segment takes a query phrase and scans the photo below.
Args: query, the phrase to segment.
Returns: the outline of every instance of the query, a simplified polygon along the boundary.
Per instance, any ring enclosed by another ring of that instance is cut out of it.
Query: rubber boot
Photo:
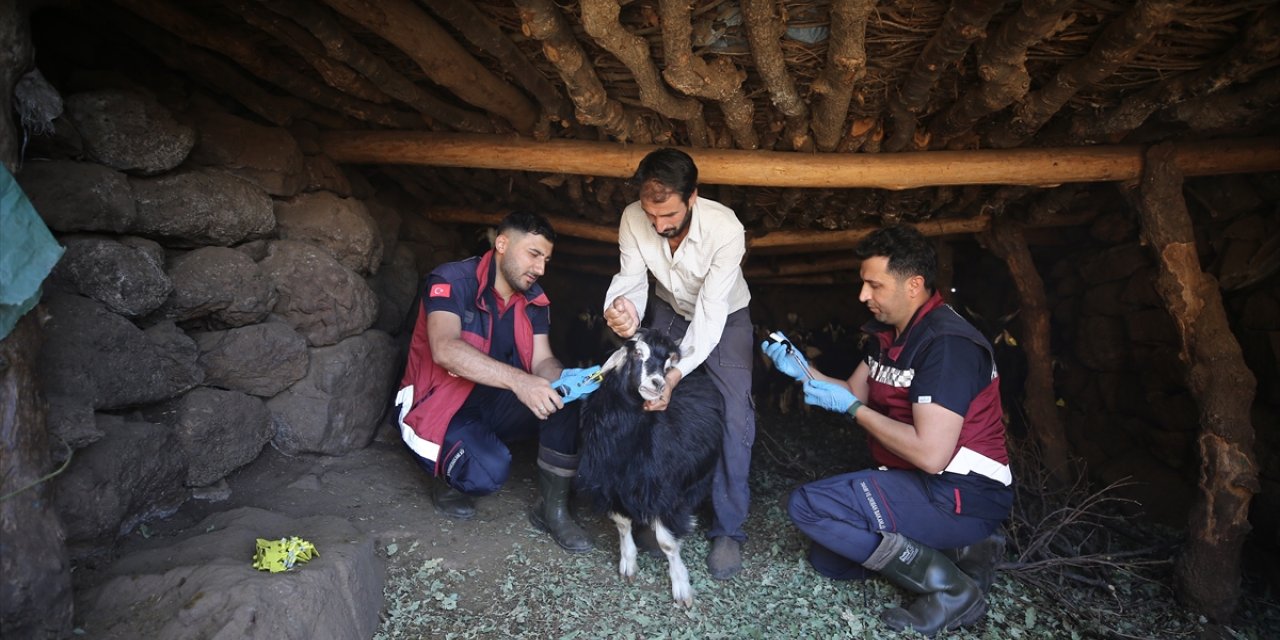
[[[994,581],[996,564],[1004,557],[1006,542],[1006,537],[1002,531],[997,531],[987,538],[981,541],[968,546],[955,549],[944,550],[940,551],[959,568],[976,582],[984,595],[988,594]]]
[[[594,547],[586,532],[573,520],[568,507],[568,498],[573,476],[571,471],[563,469],[548,469],[539,463],[538,480],[540,500],[530,513],[530,521],[535,527],[548,532],[559,546],[571,553],[582,553],[591,551]]]
[[[471,497],[453,488],[442,481],[433,487],[431,495],[434,506],[438,512],[453,519],[468,520],[474,517],[475,513],[474,501]]]
[[[888,627],[897,631],[912,629],[931,638],[940,631],[954,629],[972,624],[982,618],[987,608],[985,597],[975,582],[940,552],[896,533],[882,533],[884,539],[864,565],[897,586],[920,596],[906,608],[890,608],[881,613],[881,617]]]

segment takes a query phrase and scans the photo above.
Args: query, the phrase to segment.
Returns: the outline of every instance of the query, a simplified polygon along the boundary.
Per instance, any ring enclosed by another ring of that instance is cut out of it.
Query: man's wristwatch
[[[856,419],[856,413],[859,408],[863,406],[863,403],[859,400],[855,398],[853,402],[846,411],[849,416]]]

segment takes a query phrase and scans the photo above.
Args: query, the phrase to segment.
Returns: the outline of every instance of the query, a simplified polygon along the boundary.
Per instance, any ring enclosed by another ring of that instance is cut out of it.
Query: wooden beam
[[[667,83],[684,94],[716,101],[724,116],[725,125],[730,131],[737,149],[757,149],[759,144],[754,122],[754,105],[741,88],[747,76],[728,56],[718,56],[710,63],[693,53],[691,42],[692,26],[690,19],[694,6],[686,0],[660,0],[660,10],[663,40],[663,55],[665,66],[662,74]]]
[[[1001,24],[983,46],[977,57],[980,83],[971,86],[949,107],[931,122],[927,136],[934,148],[944,148],[949,141],[966,133],[981,119],[1004,108],[1022,97],[1029,90],[1031,82],[1026,66],[1028,52],[1032,46],[1048,37],[1058,29],[1066,11],[1074,4],[1076,0],[1026,0]]]
[[[793,150],[812,150],[813,142],[809,135],[808,107],[797,91],[794,79],[787,69],[780,41],[781,36],[785,33],[785,19],[776,13],[779,8],[773,0],[742,0],[740,7],[756,71],[769,93],[772,104],[784,117],[786,123],[783,135],[787,147]]]
[[[851,252],[846,251],[838,255],[821,257],[816,259],[810,257],[780,261],[766,262],[754,261],[750,264],[744,266],[744,276],[748,278],[763,278],[797,276],[805,276],[819,274],[831,274],[842,271],[856,271],[860,268],[861,260],[855,257]]]
[[[650,54],[648,43],[645,39],[633,33],[619,21],[621,7],[618,0],[580,0],[580,15],[583,28],[599,46],[612,54],[629,69],[638,86],[640,99],[644,106],[667,117],[685,122],[689,140],[696,146],[702,147],[707,145],[708,134],[701,103],[697,100],[675,96],[670,92]]]
[[[194,80],[208,89],[222,93],[265,120],[282,127],[290,125],[294,120],[313,116],[311,106],[298,98],[276,94],[246,75],[241,70],[221,56],[186,42],[161,28],[128,12],[99,12],[93,15],[102,24],[109,25],[155,55],[163,65]]]
[[[854,89],[866,75],[867,57],[865,46],[867,19],[876,6],[875,0],[833,0],[829,10],[830,33],[826,61],[810,88],[813,107],[811,126],[817,148],[825,153],[835,149],[843,134]]]
[[[547,117],[556,121],[567,121],[573,116],[570,106],[557,89],[531,61],[527,59],[513,41],[472,2],[464,2],[456,0],[420,0],[439,16],[445,20],[475,46],[493,56],[502,66],[504,71],[537,100]]]
[[[241,17],[248,23],[279,41],[295,52],[317,72],[327,85],[356,98],[377,104],[389,104],[392,98],[340,60],[329,57],[324,47],[313,35],[293,21],[278,13],[271,11],[251,0],[221,0],[222,4],[231,12]]]
[[[448,89],[458,98],[503,118],[521,133],[530,134],[537,119],[537,109],[520,91],[492,73],[477,60],[419,6],[410,0],[383,0],[376,2],[365,0],[321,0],[328,6],[394,45],[413,60],[432,81]]]
[[[1028,366],[1023,400],[1032,437],[1038,442],[1044,465],[1059,488],[1073,486],[1077,470],[1065,432],[1064,420],[1056,404],[1052,366],[1053,360],[1050,341],[1050,308],[1042,279],[1037,271],[1026,241],[1021,224],[1007,220],[998,220],[991,229],[978,236],[986,248],[1006,263],[1018,295],[1022,343]]]
[[[1138,0],[1129,10],[1106,27],[1094,43],[1088,54],[1069,63],[1060,69],[1052,80],[1014,106],[1012,115],[988,134],[987,139],[991,146],[999,148],[1011,148],[1019,146],[1038,131],[1077,93],[1109,77],[1140,53],[1155,36],[1175,18],[1179,10],[1189,0]]]
[[[650,142],[650,138],[638,115],[608,95],[591,61],[577,39],[557,4],[549,0],[514,0],[522,22],[522,31],[524,35],[540,42],[545,57],[556,69],[575,108],[575,117],[582,124],[598,127],[608,135],[623,141]]]
[[[1180,360],[1186,365],[1188,386],[1198,405],[1200,420],[1199,446],[1200,466],[1197,498],[1190,517],[1187,539],[1175,563],[1175,580],[1180,597],[1193,610],[1221,623],[1231,618],[1241,593],[1241,550],[1250,530],[1249,509],[1253,496],[1259,491],[1258,466],[1252,449],[1256,436],[1250,412],[1257,381],[1244,361],[1240,345],[1232,333],[1217,280],[1201,270],[1193,224],[1183,197],[1183,182],[1171,144],[1165,143],[1152,147],[1140,185],[1139,198],[1143,243],[1154,253],[1158,267],[1156,288],[1180,334]]]
[[[1119,106],[1105,114],[1076,115],[1072,123],[1072,135],[1089,140],[1118,139],[1137,128],[1159,109],[1178,104],[1190,99],[1213,94],[1273,67],[1280,52],[1280,38],[1275,37],[1280,30],[1280,5],[1273,4],[1251,20],[1242,37],[1230,50],[1196,70],[1152,84],[1141,92],[1127,94]],[[1267,76],[1274,80],[1274,75]]]
[[[457,223],[496,226],[508,212],[491,212],[459,207],[435,207],[427,209],[424,213],[427,219],[439,223]],[[615,244],[618,242],[617,227],[601,225],[558,217],[547,216],[557,234]]]
[[[773,253],[797,251],[816,252],[852,247],[879,228],[866,226],[866,228],[839,230],[801,230],[775,231],[763,236],[749,238],[748,245],[751,250],[763,253]],[[955,234],[977,233],[988,227],[990,219],[985,216],[971,218],[962,218],[926,221],[912,225],[928,237]]]
[[[346,64],[363,75],[387,94],[415,108],[429,121],[438,122],[456,130],[478,133],[489,133],[495,130],[485,114],[467,111],[446,103],[423,90],[411,80],[393,68],[390,63],[373,53],[349,32],[331,11],[314,5],[310,0],[258,0],[271,10],[296,22],[311,33],[323,46],[328,56]]]
[[[927,146],[927,136],[917,137],[917,119],[925,110],[932,92],[942,75],[962,58],[973,43],[988,35],[986,25],[1004,4],[1003,0],[956,0],[948,10],[941,25],[927,43],[898,90],[890,99],[888,110],[892,134],[884,144],[885,151],[896,152],[906,150],[918,140]]]
[[[263,47],[257,45],[257,38],[245,29],[211,24],[182,9],[184,5],[172,4],[158,0],[113,0],[117,5],[158,26],[187,42],[226,56],[254,75],[298,97],[317,105],[338,111],[350,117],[390,127],[405,128],[416,127],[422,124],[419,116],[354,98],[315,80],[280,60]]]
[[[750,251],[763,255],[782,253],[810,253],[851,248],[876,229],[870,227],[860,229],[836,230],[776,231],[760,237],[748,237],[747,242]],[[558,235],[617,245],[617,225],[603,225],[555,216],[547,216]],[[457,223],[496,226],[508,212],[502,211],[485,211],[462,207],[432,207],[424,210],[424,217],[436,223]],[[913,225],[927,236],[935,236],[974,233],[987,229],[990,219],[986,217],[921,222]]]
[[[1138,145],[965,151],[938,151],[890,154],[803,154],[782,152],[684,148],[698,164],[700,181],[707,184],[825,188],[867,187],[901,189],[943,185],[993,184],[1047,186],[1076,182],[1127,181],[1138,179],[1143,165],[1143,147]],[[645,155],[659,147],[558,139],[544,142],[506,136],[408,131],[378,131],[354,130],[322,132],[320,139],[323,151],[338,163],[403,164],[534,171],[629,178]],[[1280,170],[1280,140],[1273,137],[1181,143],[1176,147],[1175,162],[1185,175],[1196,176]]]

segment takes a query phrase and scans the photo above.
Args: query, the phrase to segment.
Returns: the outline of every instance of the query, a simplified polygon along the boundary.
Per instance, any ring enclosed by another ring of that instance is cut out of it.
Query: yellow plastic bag
[[[287,571],[293,568],[295,564],[308,562],[314,556],[318,556],[318,551],[312,543],[295,536],[276,540],[257,539],[253,565],[255,569],[268,571],[275,573]]]

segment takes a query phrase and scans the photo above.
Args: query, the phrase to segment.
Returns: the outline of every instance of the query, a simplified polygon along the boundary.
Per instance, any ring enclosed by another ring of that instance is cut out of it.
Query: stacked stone
[[[1074,449],[1090,462],[1090,470],[1107,482],[1129,479],[1138,482],[1126,490],[1145,514],[1175,526],[1185,525],[1201,463],[1197,445],[1201,412],[1187,385],[1185,364],[1179,358],[1181,336],[1156,288],[1158,269],[1150,248],[1140,242],[1136,216],[1122,206],[1097,218],[1090,231],[1098,244],[1057,262],[1048,283],[1055,305],[1052,321],[1056,343],[1065,346],[1054,371],[1060,397],[1067,399],[1068,436]],[[1275,450],[1265,425],[1280,422],[1280,279],[1280,223],[1274,215],[1274,203],[1280,194],[1267,180],[1236,176],[1188,182],[1189,207],[1195,220],[1202,267],[1216,278],[1246,362],[1258,380],[1254,424],[1260,441],[1255,451]],[[1260,457],[1264,478],[1280,470],[1272,456]],[[1266,489],[1255,500],[1266,501]],[[1271,528],[1280,529],[1280,516]]]
[[[342,454],[369,444],[387,407],[400,363],[395,339],[413,301],[419,275],[416,262],[452,259],[454,255],[420,256],[399,243],[401,220],[394,207],[376,201],[370,184],[343,171],[289,132],[205,107],[175,115],[147,93],[134,89],[100,89],[67,96],[64,122],[49,159],[28,158],[16,178],[67,251],[46,286],[45,308],[49,316],[38,374],[50,405],[49,431],[76,453],[67,471],[53,480],[72,558],[83,559],[110,549],[115,539],[149,519],[171,513],[192,495],[225,495],[225,476],[256,458],[268,442],[285,454]],[[435,248],[458,245],[455,237],[440,231]]]

